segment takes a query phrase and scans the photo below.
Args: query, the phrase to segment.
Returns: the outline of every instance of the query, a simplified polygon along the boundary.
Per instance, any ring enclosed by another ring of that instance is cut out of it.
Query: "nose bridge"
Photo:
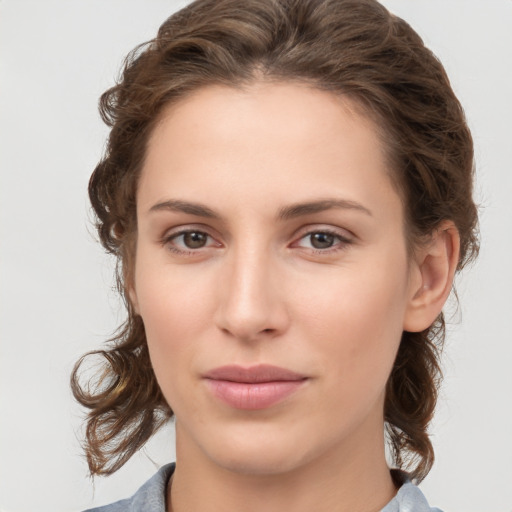
[[[225,262],[222,274],[223,283],[217,318],[219,327],[240,339],[253,339],[265,333],[270,334],[275,334],[283,329],[286,323],[285,309],[279,289],[279,270],[275,256],[271,251],[253,241],[233,248]]]

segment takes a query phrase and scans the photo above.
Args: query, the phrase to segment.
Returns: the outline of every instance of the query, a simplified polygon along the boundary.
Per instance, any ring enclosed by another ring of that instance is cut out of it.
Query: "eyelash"
[[[202,230],[198,229],[184,229],[164,236],[161,241],[162,245],[168,248],[172,252],[179,255],[186,256],[191,256],[197,254],[200,249],[203,249],[207,247],[201,247],[196,249],[188,248],[186,250],[180,249],[172,245],[175,240],[181,236],[184,236],[188,234],[198,234],[205,235],[208,239],[213,240],[213,237],[206,232]]]
[[[295,244],[313,235],[318,234],[326,235],[331,236],[335,239],[333,245],[327,248],[321,249],[312,247],[310,250],[313,254],[317,254],[324,255],[335,253],[346,249],[353,241],[349,238],[340,234],[340,233],[334,230],[326,229],[316,229],[307,232],[301,236]]]
[[[316,255],[325,255],[335,253],[346,249],[353,241],[349,238],[340,234],[334,230],[326,229],[314,229],[303,234],[295,241],[290,245],[301,247],[297,244],[306,238],[316,234],[328,235],[333,237],[334,241],[332,246],[322,249],[312,247],[309,249],[303,248]],[[165,236],[161,239],[161,244],[175,254],[183,256],[190,256],[197,255],[201,249],[208,248],[208,241],[204,246],[194,249],[189,247],[186,251],[171,244],[177,239],[188,234],[198,234],[205,235],[210,241],[215,239],[205,231],[198,229],[184,229]]]

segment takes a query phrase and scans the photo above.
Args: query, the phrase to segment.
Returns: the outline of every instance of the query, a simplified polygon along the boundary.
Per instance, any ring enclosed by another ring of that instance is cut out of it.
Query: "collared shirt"
[[[175,469],[175,464],[171,463],[164,466],[151,478],[130,498],[118,501],[112,504],[86,510],[85,512],[166,512],[166,490],[168,482]],[[441,512],[439,509],[430,507],[426,499],[420,489],[410,482],[406,480],[402,485],[395,496],[380,512]]]

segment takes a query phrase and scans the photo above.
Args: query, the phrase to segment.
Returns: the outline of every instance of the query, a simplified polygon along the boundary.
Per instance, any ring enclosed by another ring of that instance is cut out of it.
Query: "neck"
[[[168,501],[168,512],[238,512],[242,510],[249,512],[281,512],[285,510],[297,512],[377,512],[387,504],[397,492],[385,460],[383,436],[373,436],[377,441],[373,445],[366,443],[360,444],[354,439],[349,443],[292,470],[284,473],[264,474],[249,474],[233,471],[217,464],[180,436],[177,428],[177,463]]]

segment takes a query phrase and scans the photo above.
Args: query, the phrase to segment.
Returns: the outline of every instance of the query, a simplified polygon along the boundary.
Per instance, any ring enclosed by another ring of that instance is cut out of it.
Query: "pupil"
[[[203,247],[206,243],[206,234],[199,232],[190,232],[184,234],[184,241],[185,245],[189,248],[199,248]]]
[[[326,233],[316,233],[311,235],[311,240],[312,246],[318,249],[323,249],[328,248],[332,246],[334,242],[334,235]]]

